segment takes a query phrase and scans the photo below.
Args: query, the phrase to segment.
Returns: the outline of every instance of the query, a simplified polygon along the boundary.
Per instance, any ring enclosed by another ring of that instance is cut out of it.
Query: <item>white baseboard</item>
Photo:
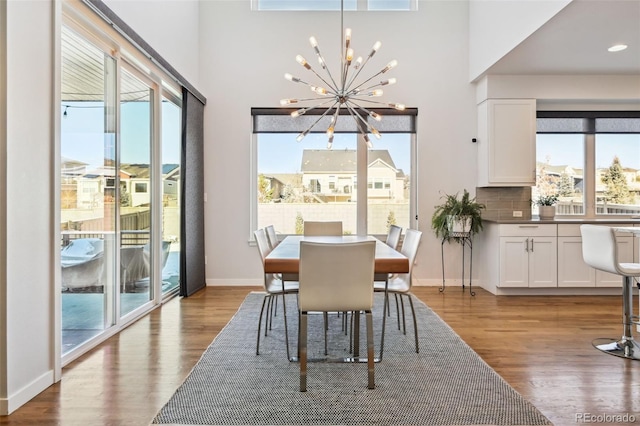
[[[258,286],[262,287],[264,285],[264,281],[261,279],[206,279],[206,286]]]
[[[8,415],[32,399],[44,390],[54,383],[54,373],[52,369],[34,380],[26,386],[8,397],[8,398],[0,398],[0,415]]]

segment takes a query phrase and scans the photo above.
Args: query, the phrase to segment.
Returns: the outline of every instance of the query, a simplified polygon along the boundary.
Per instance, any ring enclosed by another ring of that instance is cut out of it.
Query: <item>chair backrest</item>
[[[342,221],[304,221],[304,236],[339,236],[343,235]]]
[[[263,264],[265,258],[272,250],[268,240],[267,234],[263,228],[261,228],[254,231],[254,235],[258,249],[260,253]]]
[[[402,232],[402,228],[396,225],[390,225],[386,240],[386,244],[391,247],[395,249],[398,247],[400,239]]]
[[[264,229],[267,235],[268,240],[269,244],[272,249],[276,247],[279,243],[275,229],[274,225],[269,225],[264,228]]]
[[[615,232],[610,226],[592,225],[581,225],[580,228],[582,239],[582,248],[583,260],[590,266],[597,269],[616,274],[622,274],[619,269],[617,257],[617,245],[615,237]]]
[[[364,241],[344,243],[328,243],[301,241],[300,246],[299,289],[299,310],[304,311],[338,311],[371,310],[373,305],[373,285],[375,258],[375,241]]]
[[[412,284],[412,272],[421,238],[422,232],[417,230],[408,228],[405,232],[405,235],[400,252],[408,258],[409,262],[409,273],[399,274],[393,279],[405,281],[406,285],[410,288]]]

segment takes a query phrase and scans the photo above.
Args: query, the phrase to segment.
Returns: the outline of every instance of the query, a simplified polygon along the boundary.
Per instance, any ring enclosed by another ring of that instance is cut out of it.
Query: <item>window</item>
[[[135,186],[135,192],[138,193],[146,193],[147,191],[147,183],[136,183]]]
[[[561,112],[539,111],[537,124],[538,132],[536,143],[537,163],[537,184],[532,190],[532,198],[553,193],[560,197],[555,210],[558,215],[579,215],[589,217],[600,215],[640,215],[640,112],[589,111],[585,112]],[[534,205],[532,213],[537,215],[537,207]]]
[[[301,232],[299,224],[305,220],[338,220],[343,222],[343,229],[346,234],[386,234],[391,223],[406,228],[415,224],[415,167],[414,163],[416,139],[414,129],[417,111],[410,109],[400,112],[383,111],[383,122],[377,123],[383,134],[381,139],[372,138],[375,148],[368,150],[354,128],[335,135],[332,150],[326,149],[327,139],[323,130],[308,135],[299,143],[295,139],[304,124],[289,116],[288,111],[276,108],[260,109],[252,109],[254,120],[253,144],[254,159],[252,180],[255,184],[252,230],[271,224],[282,234],[295,234]],[[368,187],[358,190],[357,179],[365,179]],[[353,121],[350,116],[339,119],[347,128]],[[314,121],[319,116],[305,115],[304,119]]]

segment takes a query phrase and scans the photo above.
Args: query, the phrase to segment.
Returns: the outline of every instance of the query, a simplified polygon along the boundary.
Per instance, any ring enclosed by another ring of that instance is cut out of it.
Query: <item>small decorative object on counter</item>
[[[539,216],[540,220],[553,220],[555,216],[556,210],[556,204],[558,200],[558,194],[552,194],[550,195],[541,195],[536,199],[535,203],[539,209]]]

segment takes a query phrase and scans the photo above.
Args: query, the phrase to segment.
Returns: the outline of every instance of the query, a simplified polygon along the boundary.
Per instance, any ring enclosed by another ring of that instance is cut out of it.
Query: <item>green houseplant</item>
[[[437,237],[448,241],[452,238],[457,239],[461,238],[461,233],[471,236],[482,230],[483,226],[481,214],[482,210],[486,208],[484,204],[477,202],[475,198],[471,198],[469,192],[465,189],[461,197],[457,194],[446,194],[441,197],[444,201],[442,204],[435,206],[435,210],[432,216],[432,228],[435,232]],[[459,223],[463,226],[460,230],[455,228]]]
[[[539,210],[539,214],[540,220],[551,220],[555,217],[556,209],[555,205],[559,199],[558,194],[549,194],[545,195],[540,195],[533,203],[538,206]]]

